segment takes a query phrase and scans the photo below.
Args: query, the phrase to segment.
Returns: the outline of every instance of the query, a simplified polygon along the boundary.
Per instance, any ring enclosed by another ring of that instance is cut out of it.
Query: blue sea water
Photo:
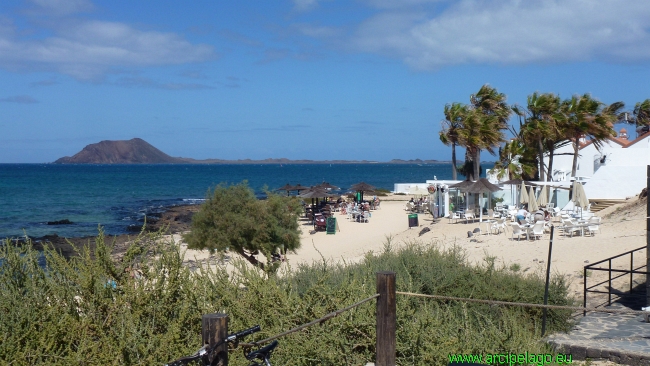
[[[43,164],[0,164],[0,238],[17,237],[27,235],[35,237],[53,234],[68,237],[92,236],[97,234],[100,224],[108,234],[125,234],[129,225],[141,225],[144,216],[161,212],[170,206],[201,202],[206,196],[209,189],[222,182],[235,183],[247,180],[251,188],[261,195],[265,186],[274,189],[288,183],[309,186],[325,181],[345,189],[358,182],[364,181],[377,187],[392,190],[395,183],[423,182],[436,176],[440,179],[451,179],[451,165],[442,163],[429,165],[391,164],[232,165],[65,165]],[[47,221],[55,221],[64,219],[72,221],[73,225],[47,225]]]

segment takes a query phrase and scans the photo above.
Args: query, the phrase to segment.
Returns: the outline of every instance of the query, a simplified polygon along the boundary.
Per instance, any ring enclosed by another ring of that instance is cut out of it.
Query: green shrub
[[[182,264],[183,258],[176,244],[163,241],[156,235],[140,236],[122,259],[114,262],[109,255],[110,248],[99,235],[94,254],[85,249],[75,258],[66,260],[52,250],[46,250],[47,270],[38,265],[39,253],[29,245],[18,247],[8,243],[0,248],[0,364],[25,365],[159,365],[196,351],[201,345],[201,315],[216,312],[228,313],[232,332],[260,323],[262,331],[248,338],[253,341],[277,334],[352,304],[375,293],[375,273],[386,269],[397,272],[397,291],[522,302],[542,303],[544,284],[540,276],[514,273],[491,263],[479,267],[467,265],[462,251],[458,248],[442,251],[435,246],[412,243],[399,250],[393,249],[389,239],[382,253],[369,254],[359,264],[338,264],[322,261],[293,268],[283,267],[274,277],[237,259],[233,262],[237,270],[230,273],[220,267],[213,270],[200,266],[194,271]],[[541,309],[442,301],[397,295],[397,345],[398,365],[447,364],[447,353],[528,352],[548,351],[540,341]],[[374,360],[375,336],[375,305],[371,301],[323,323],[282,338],[272,360],[276,365],[343,365],[362,364]],[[571,304],[563,277],[554,277],[550,292],[550,304]],[[568,312],[550,311],[550,330],[566,330],[570,325]],[[240,350],[230,355],[230,365],[247,365]],[[131,268],[140,268],[141,276],[130,276]]]

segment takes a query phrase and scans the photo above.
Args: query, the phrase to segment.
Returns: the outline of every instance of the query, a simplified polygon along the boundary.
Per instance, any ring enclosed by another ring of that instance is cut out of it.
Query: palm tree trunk
[[[548,171],[547,177],[547,181],[552,181],[552,177],[553,171],[552,169],[553,165],[554,151],[554,147],[550,147],[549,152],[549,161],[548,168],[547,173]]]
[[[538,156],[539,162],[539,176],[540,181],[546,181],[545,177],[544,160],[544,150],[541,138],[539,139],[538,140],[538,152],[539,158]]]
[[[463,172],[466,178],[466,180],[474,180],[473,173],[474,175],[474,157],[472,151],[468,148],[466,148],[465,157],[465,163],[463,167]],[[470,167],[471,164],[471,169]]]
[[[451,144],[452,148],[452,178],[453,180],[457,180],[457,163],[456,158],[455,143],[453,143]]]
[[[474,179],[477,180],[480,178],[480,149],[476,149],[476,154],[474,160]]]
[[[574,143],[573,141],[574,153],[572,167],[572,175],[570,176],[574,177],[576,176],[577,168],[577,163],[579,152],[579,137],[576,137]]]

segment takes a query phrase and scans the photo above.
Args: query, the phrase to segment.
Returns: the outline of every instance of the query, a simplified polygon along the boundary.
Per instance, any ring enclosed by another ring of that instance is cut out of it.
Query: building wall
[[[604,143],[599,152],[593,144],[588,145],[580,150],[576,175],[580,177],[589,177],[584,184],[585,192],[590,199],[622,199],[636,195],[646,186],[646,167],[650,162],[650,137],[625,148],[617,143],[610,141]],[[556,154],[569,153],[565,155],[555,155],[553,170],[560,170],[571,171],[573,146],[568,145],[556,151]]]

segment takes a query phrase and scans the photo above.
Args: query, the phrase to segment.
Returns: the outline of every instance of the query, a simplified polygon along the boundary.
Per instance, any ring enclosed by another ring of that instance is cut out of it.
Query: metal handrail
[[[639,248],[631,250],[627,252],[622,253],[613,257],[608,258],[592,264],[590,264],[584,267],[590,267],[604,262],[610,260],[615,259],[628,254],[641,250],[646,249],[646,246],[644,246]]]
[[[634,268],[634,252],[645,249],[646,246],[631,250],[586,266],[583,269],[583,276],[584,280],[583,285],[583,307],[586,307],[587,303],[587,295],[590,291],[592,293],[607,294],[608,296],[607,304],[611,307],[612,297],[612,281],[629,274],[630,275],[629,290],[630,294],[625,295],[631,297],[639,297],[630,293],[633,291],[633,274],[639,274],[650,275],[650,272],[646,271],[637,271],[640,269],[646,267],[646,265],[642,265],[638,267]],[[608,279],[591,286],[587,286],[587,270],[604,271],[608,272]],[[620,258],[627,255],[630,255],[630,269],[628,270],[612,269],[612,260]],[[593,289],[606,283],[608,284],[607,292]],[[608,268],[595,267],[595,266],[607,262],[608,262]],[[612,277],[612,272],[621,274]],[[621,295],[617,295],[619,299],[623,297]]]

